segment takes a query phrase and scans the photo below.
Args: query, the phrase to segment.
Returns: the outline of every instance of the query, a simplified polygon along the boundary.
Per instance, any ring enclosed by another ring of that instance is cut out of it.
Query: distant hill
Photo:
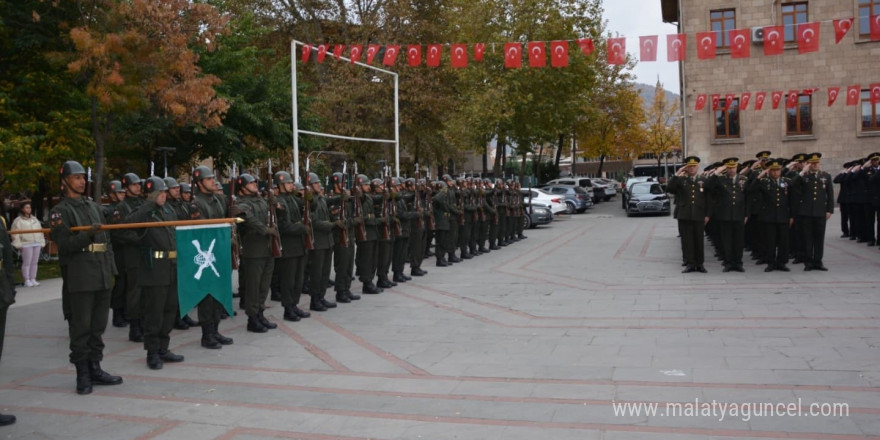
[[[644,108],[648,108],[652,105],[654,96],[655,89],[655,85],[651,85],[639,83],[634,83],[635,89],[639,91],[644,103]],[[665,89],[666,97],[667,101],[671,104],[673,102],[679,102],[680,96],[674,93],[667,89]]]

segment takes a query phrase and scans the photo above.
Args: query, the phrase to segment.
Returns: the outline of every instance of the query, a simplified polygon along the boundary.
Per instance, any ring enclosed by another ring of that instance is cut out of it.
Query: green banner
[[[231,232],[229,224],[212,225],[186,226],[176,228],[176,235],[178,258],[178,284],[179,306],[181,317],[198,304],[206,297],[210,295],[223,305],[229,315],[233,316],[231,253]]]

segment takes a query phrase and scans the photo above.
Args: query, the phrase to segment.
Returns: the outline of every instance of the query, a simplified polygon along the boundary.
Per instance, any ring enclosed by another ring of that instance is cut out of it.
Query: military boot
[[[114,327],[123,328],[127,326],[128,322],[124,316],[124,312],[121,308],[113,309],[113,313],[112,324]]]
[[[233,344],[234,340],[219,333],[219,323],[213,323],[212,326],[213,335],[214,339],[222,345],[229,345]]]
[[[0,426],[5,426],[13,424],[16,422],[16,417],[13,415],[8,415],[0,414]]]
[[[260,311],[257,317],[260,322],[265,328],[270,329],[276,329],[278,325],[268,320],[264,315],[264,311]]]
[[[85,361],[75,362],[76,374],[76,390],[79,395],[91,394],[93,390],[90,376],[88,363]]]
[[[285,311],[283,315],[283,319],[288,321],[295,322],[300,321],[301,319],[299,315],[297,315],[292,307],[285,307]]]
[[[129,327],[129,340],[133,342],[143,342],[143,334],[140,321],[139,319],[131,319],[129,322],[130,326]]]
[[[262,325],[257,315],[249,316],[246,329],[250,332],[261,333],[266,333],[268,330],[268,328]]]
[[[178,316],[175,317],[175,322],[173,326],[174,329],[181,330],[186,330],[190,328],[191,327]]]
[[[183,322],[184,322],[191,327],[195,327],[200,325],[199,324],[198,322],[193,320],[189,315],[184,315],[183,319],[182,317]]]
[[[153,370],[158,370],[163,368],[163,362],[159,356],[158,352],[151,351],[147,353],[146,363],[148,367]]]
[[[219,341],[214,338],[213,328],[213,324],[202,323],[201,326],[202,330],[202,334],[201,343],[202,347],[210,349],[218,349],[223,348]]]
[[[88,366],[91,382],[95,385],[117,385],[122,383],[123,379],[119,376],[115,376],[108,373],[101,368],[99,361],[89,361]]]

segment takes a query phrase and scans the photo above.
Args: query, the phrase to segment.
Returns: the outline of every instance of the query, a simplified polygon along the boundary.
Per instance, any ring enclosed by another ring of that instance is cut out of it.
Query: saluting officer
[[[792,180],[793,202],[793,210],[798,222],[802,225],[800,238],[804,245],[804,255],[805,271],[815,270],[828,271],[822,261],[824,253],[824,242],[826,223],[834,211],[834,190],[830,175],[822,170],[820,161],[823,154],[817,152],[807,155],[807,166]]]
[[[65,317],[68,321],[70,345],[70,362],[75,365],[77,374],[76,389],[78,394],[88,394],[92,392],[92,385],[120,385],[123,380],[102,370],[100,363],[103,359],[104,344],[102,335],[106,327],[110,303],[110,291],[115,270],[112,249],[110,245],[110,234],[99,229],[105,220],[99,205],[85,197],[86,172],[78,162],[66,161],[61,169],[62,200],[50,212],[51,239],[57,244],[63,281],[62,302]],[[71,228],[77,226],[92,226],[88,231],[72,232]]]
[[[690,156],[684,159],[684,165],[670,180],[667,188],[669,193],[674,194],[684,259],[687,265],[681,273],[690,273],[695,271],[706,273],[704,266],[704,228],[709,219],[709,196],[705,189],[705,177],[697,176],[700,159],[695,156]]]
[[[271,249],[272,236],[278,236],[277,229],[269,227],[269,205],[259,194],[258,182],[255,177],[247,173],[243,173],[237,177],[236,183],[239,193],[234,205],[244,218],[244,222],[239,225],[241,244],[240,280],[244,281],[243,295],[245,302],[245,311],[248,317],[247,330],[253,332],[264,333],[269,329],[278,328],[276,324],[264,317],[265,302],[268,297],[274,262]],[[273,195],[270,203],[276,203]]]
[[[172,226],[137,229],[136,233],[140,240],[141,255],[138,278],[140,286],[143,315],[144,347],[147,352],[146,362],[149,368],[154,370],[163,369],[163,362],[182,362],[184,357],[169,351],[170,335],[176,316],[178,320],[177,257],[175,232]],[[167,185],[163,179],[152,176],[145,180],[144,191],[147,200],[133,213],[125,219],[133,223],[150,222],[160,222],[176,220],[177,216],[167,202]]]
[[[193,172],[193,200],[189,207],[190,219],[211,219],[224,218],[228,216],[228,201],[216,181],[213,171],[206,166],[197,166]],[[201,343],[202,347],[210,349],[220,349],[224,345],[232,344],[234,340],[219,333],[219,323],[221,319],[222,304],[211,295],[207,295],[198,305],[198,318],[202,331]]]
[[[877,181],[876,176],[880,170],[880,153],[875,152],[867,156],[857,171],[856,178],[864,187],[864,203],[862,209],[862,222],[863,238],[858,242],[864,242],[869,246],[874,246],[880,238],[875,232],[875,222],[877,215],[877,206],[880,201],[880,195],[876,191]]]
[[[802,235],[802,226],[796,213],[793,212],[794,221],[790,229],[790,253],[793,258],[793,263],[798,264],[802,263],[804,259],[804,242],[800,238]],[[799,153],[794,155],[789,163],[783,168],[782,176],[793,180],[804,169],[807,155],[804,153]],[[791,208],[794,209],[795,201],[790,200]]]
[[[844,169],[833,178],[833,183],[840,185],[838,192],[837,200],[840,210],[840,221],[842,234],[841,238],[855,237],[855,228],[850,226],[854,223],[851,217],[850,194],[849,190],[850,184],[847,180],[849,173],[853,167],[853,162],[847,162],[842,165]]]
[[[713,207],[711,217],[717,224],[723,263],[723,272],[735,271],[744,272],[742,259],[744,242],[744,226],[749,214],[746,208],[745,187],[746,179],[737,174],[738,157],[722,159],[723,166],[718,167],[708,179],[706,185],[712,193]],[[756,200],[753,206],[761,206],[760,201]]]
[[[762,198],[763,209],[757,214],[762,228],[761,236],[764,241],[764,254],[768,260],[765,272],[776,270],[787,272],[791,270],[787,266],[789,255],[790,227],[793,222],[790,204],[791,192],[791,180],[782,176],[782,165],[783,159],[770,159],[756,180],[750,184],[749,191]]]

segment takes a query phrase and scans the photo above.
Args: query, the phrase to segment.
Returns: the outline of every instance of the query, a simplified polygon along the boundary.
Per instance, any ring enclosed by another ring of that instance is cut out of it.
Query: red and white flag
[[[751,92],[745,92],[741,94],[739,109],[742,110],[746,110],[750,101],[751,96]]]
[[[550,43],[551,61],[551,67],[567,67],[569,63],[568,46],[568,41],[563,40],[561,41],[553,41]]]
[[[359,62],[363,53],[363,45],[353,45],[350,49],[349,59],[351,63]]]
[[[720,94],[712,94],[711,97],[712,106],[712,110],[718,110],[718,109],[720,105],[720,98],[721,100]]]
[[[880,14],[875,15],[870,15],[870,37],[871,41],[880,41]]]
[[[852,27],[854,19],[853,16],[849,18],[841,19],[837,19],[833,20],[833,24],[835,31],[836,44],[839,44],[840,42],[849,31]]]
[[[378,45],[368,45],[366,53],[367,57],[366,60],[366,64],[372,64],[373,60],[378,53],[380,46]]]
[[[474,45],[474,60],[478,62],[482,62],[485,52],[485,43],[477,43],[475,44]]]
[[[322,63],[326,55],[328,46],[324,44],[322,44],[317,46],[317,61],[318,63]]]
[[[829,87],[828,90],[828,105],[829,107],[833,105],[836,100],[838,96],[840,91],[840,87]]]
[[[521,43],[505,43],[504,53],[505,55],[505,68],[518,68],[522,67],[522,47]]]
[[[784,51],[784,26],[768,26],[764,28],[764,55],[769,56],[782,54]]]
[[[697,97],[695,105],[695,111],[701,111],[705,108],[706,102],[706,94],[699,94]]]
[[[529,66],[533,68],[541,68],[546,66],[546,50],[544,42],[529,42],[527,45],[529,62]]]
[[[400,51],[400,45],[387,45],[383,59],[383,64],[389,66],[393,66]]]
[[[341,44],[338,44],[334,46],[333,52],[334,58],[338,59],[339,60],[343,53],[346,46]]]
[[[607,63],[610,65],[621,65],[626,63],[626,43],[625,38],[621,37],[619,38],[609,38],[607,42]]]
[[[763,92],[757,92],[755,96],[756,98],[755,106],[755,110],[762,110],[763,106],[766,96],[766,92],[761,91]]]
[[[407,55],[408,65],[412,67],[419,66],[421,63],[422,58],[421,51],[421,45],[409,45],[407,48]]]
[[[869,85],[870,95],[870,100],[872,104],[880,103],[880,83],[873,83]]]
[[[728,111],[731,106],[735,98],[735,94],[729,93],[725,95],[724,111]]]
[[[306,44],[302,46],[301,53],[301,62],[305,63],[308,62],[309,58],[311,54],[311,46]]]
[[[467,46],[464,44],[452,44],[450,51],[451,66],[454,68],[462,68],[467,67],[468,63],[468,55]]]
[[[657,57],[657,53],[658,37],[656,34],[651,36],[640,36],[640,61],[647,62],[651,62],[656,61]]]
[[[684,61],[686,50],[686,34],[669,34],[667,37],[667,59],[669,62]]]
[[[580,49],[585,56],[589,56],[595,51],[593,40],[589,38],[585,38],[583,39],[577,39],[576,41]]]
[[[818,51],[819,45],[820,22],[814,22],[812,23],[802,23],[798,24],[797,31],[798,52],[801,54]]]
[[[719,34],[715,31],[711,31],[709,32],[697,32],[697,54],[699,59],[703,60],[710,59],[714,59],[716,55],[716,42]]]
[[[748,58],[750,55],[750,29],[734,29],[729,31],[730,46],[731,58]]]
[[[781,91],[775,91],[771,93],[772,107],[774,109],[778,109],[778,107],[783,97],[783,92]]]
[[[440,64],[441,55],[442,51],[442,45],[438,44],[432,44],[427,46],[427,67],[438,67]]]
[[[847,88],[847,97],[846,106],[856,106],[859,104],[860,92],[861,90],[860,85],[849,85]]]
[[[786,104],[786,108],[791,109],[796,108],[798,103],[799,94],[797,90],[792,90],[788,92],[787,97]]]

